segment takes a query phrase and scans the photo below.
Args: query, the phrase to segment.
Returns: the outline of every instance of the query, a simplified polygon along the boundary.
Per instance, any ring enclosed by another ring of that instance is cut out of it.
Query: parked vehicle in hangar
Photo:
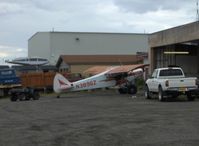
[[[164,101],[165,98],[170,97],[174,97],[172,98],[178,97],[178,96],[183,94],[187,95],[187,97],[189,101],[194,100],[195,96],[196,94],[197,96],[198,89],[197,82],[197,78],[195,77],[185,77],[184,73],[182,69],[178,67],[169,67],[167,68],[161,68],[155,69],[153,73],[151,78],[149,78],[146,82],[145,94],[146,98],[150,99],[154,93],[157,94],[158,94],[159,101]]]

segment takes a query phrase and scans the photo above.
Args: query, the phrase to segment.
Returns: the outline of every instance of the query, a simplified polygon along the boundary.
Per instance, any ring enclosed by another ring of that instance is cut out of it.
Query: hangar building
[[[149,35],[149,54],[150,68],[150,72],[151,72],[156,68],[161,67],[165,67],[170,65],[179,66],[183,69],[186,75],[191,76],[195,76],[199,77],[199,22],[194,22],[192,23],[176,27],[158,32]]]
[[[35,56],[45,58],[49,60],[51,64],[55,65],[60,55],[135,55],[144,52],[148,52],[148,34],[144,34],[122,33],[105,33],[83,32],[56,32],[38,32],[31,37],[28,41],[28,56],[31,57]]]

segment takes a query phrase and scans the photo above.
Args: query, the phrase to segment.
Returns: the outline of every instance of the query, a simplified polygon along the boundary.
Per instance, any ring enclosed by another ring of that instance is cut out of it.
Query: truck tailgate
[[[169,79],[169,88],[176,87],[192,87],[196,86],[196,78],[177,78],[175,79]]]

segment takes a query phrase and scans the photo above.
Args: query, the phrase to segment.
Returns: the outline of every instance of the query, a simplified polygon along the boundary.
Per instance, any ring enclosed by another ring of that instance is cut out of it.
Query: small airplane
[[[7,60],[4,62],[9,63],[23,65],[37,66],[41,66],[49,63],[49,61],[47,59],[38,57],[20,57],[22,58],[18,58],[11,60]]]
[[[139,64],[135,65],[127,65],[111,67],[108,68],[104,71],[93,76],[77,81],[73,82],[69,82],[64,76],[58,73],[55,75],[54,80],[53,86],[54,92],[58,94],[57,98],[59,98],[61,93],[64,93],[72,91],[77,91],[94,89],[101,88],[111,87],[119,85],[120,87],[118,90],[121,94],[125,93],[134,94],[137,92],[137,88],[134,84],[130,84],[135,78],[139,76],[143,76],[144,68],[149,65],[147,64]]]

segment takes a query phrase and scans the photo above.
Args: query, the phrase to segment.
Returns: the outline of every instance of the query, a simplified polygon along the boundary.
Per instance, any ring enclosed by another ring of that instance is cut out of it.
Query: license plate
[[[179,90],[180,92],[184,92],[188,89],[184,87],[180,87]]]

